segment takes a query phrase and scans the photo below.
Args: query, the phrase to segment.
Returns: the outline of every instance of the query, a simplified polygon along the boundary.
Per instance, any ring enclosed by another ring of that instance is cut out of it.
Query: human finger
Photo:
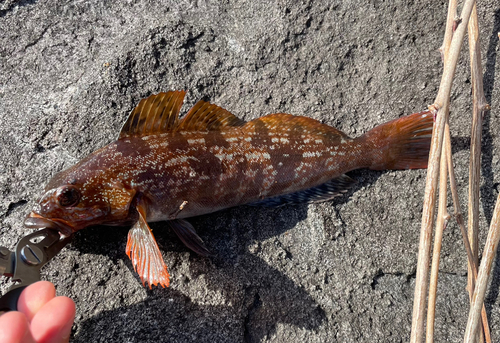
[[[12,311],[4,314],[0,316],[0,342],[5,343],[35,343],[35,341],[31,334],[29,325],[28,321],[26,317],[23,313],[16,311]]]
[[[33,336],[38,343],[57,343],[68,342],[75,315],[75,304],[73,300],[67,297],[59,296],[54,298],[44,305],[36,314],[33,318],[31,324],[31,329]]]
[[[27,319],[31,322],[36,313],[47,303],[54,298],[56,293],[55,288],[53,284],[47,281],[40,281],[35,283],[28,286],[21,294],[18,301],[18,310],[26,315]]]

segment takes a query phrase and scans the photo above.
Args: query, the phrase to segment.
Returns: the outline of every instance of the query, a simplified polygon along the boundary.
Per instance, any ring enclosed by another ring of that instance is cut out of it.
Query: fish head
[[[87,178],[87,180],[69,179],[58,174],[50,181],[38,203],[26,219],[24,223],[27,228],[48,228],[55,229],[66,235],[70,235],[75,232],[89,226],[102,224],[107,225],[124,225],[131,221],[131,216],[136,215],[134,211],[129,211],[136,192],[132,189],[128,189],[118,182],[106,182],[98,177]]]

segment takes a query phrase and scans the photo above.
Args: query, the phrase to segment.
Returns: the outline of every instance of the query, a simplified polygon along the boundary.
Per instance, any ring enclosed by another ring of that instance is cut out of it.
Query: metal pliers
[[[40,280],[40,269],[72,240],[72,236],[67,237],[62,235],[56,230],[45,228],[30,234],[22,238],[16,246],[15,251],[11,251],[7,248],[0,246],[0,274],[11,278],[17,283],[11,286],[5,295],[0,297],[0,311],[10,311],[17,310],[17,302],[21,293],[27,286]]]

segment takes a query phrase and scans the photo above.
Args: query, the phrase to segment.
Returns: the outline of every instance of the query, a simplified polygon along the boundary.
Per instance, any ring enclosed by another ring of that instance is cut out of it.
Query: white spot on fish
[[[189,139],[187,140],[189,144],[205,144],[205,139],[203,138],[199,138],[197,139]]]
[[[299,166],[295,169],[295,177],[298,178],[302,175],[300,174],[304,174],[309,172],[312,165],[309,163],[301,162]]]
[[[245,170],[245,174],[244,172],[245,176],[246,176],[250,178],[254,178],[256,176],[257,172],[256,170],[247,170],[246,172]]]
[[[305,158],[312,157],[321,157],[322,155],[322,153],[318,151],[314,152],[310,151],[308,152],[304,152],[302,156]]]
[[[233,158],[233,154],[215,154],[215,155],[218,159],[222,161],[222,160],[226,159],[228,160],[232,160]]]
[[[246,153],[245,156],[247,160],[249,160],[258,159],[258,155],[257,155],[254,153]]]
[[[190,159],[192,160],[199,161],[198,159],[192,156],[186,156],[180,155],[179,157],[175,157],[170,159],[170,160],[165,163],[166,166],[175,166],[186,162]]]

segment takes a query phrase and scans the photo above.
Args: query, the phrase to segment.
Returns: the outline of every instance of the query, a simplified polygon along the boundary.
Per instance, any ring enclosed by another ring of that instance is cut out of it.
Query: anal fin
[[[202,256],[208,256],[213,255],[206,247],[202,239],[197,235],[193,226],[188,222],[184,220],[180,219],[176,219],[168,222],[170,226],[184,244],[190,249],[198,254]]]
[[[150,288],[159,284],[163,287],[168,287],[170,277],[158,246],[152,232],[147,223],[145,217],[145,211],[138,206],[139,218],[129,231],[126,252],[128,256],[131,260],[135,270],[138,274],[144,286],[146,281]]]
[[[288,204],[315,203],[329,200],[341,195],[354,185],[357,182],[345,174],[338,177],[318,186],[304,190],[279,196],[269,198],[250,204],[251,206],[278,207]]]

